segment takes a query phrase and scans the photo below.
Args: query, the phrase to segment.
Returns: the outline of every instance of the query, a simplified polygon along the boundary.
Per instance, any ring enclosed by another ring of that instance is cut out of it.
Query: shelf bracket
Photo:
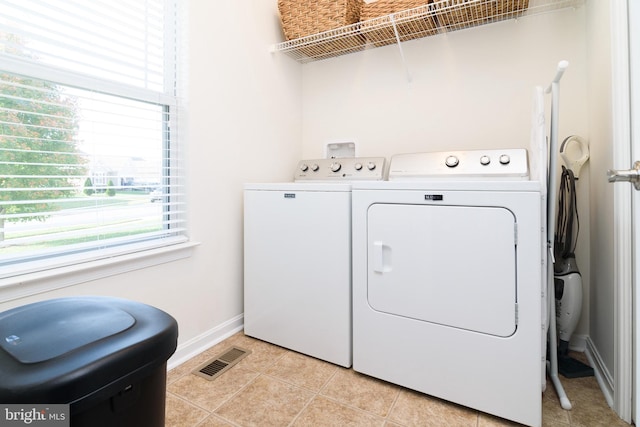
[[[408,83],[411,83],[412,79],[409,69],[408,65],[405,58],[403,49],[396,23],[394,14],[389,15],[389,16],[394,32],[396,39],[397,44],[399,48],[400,54],[405,70],[406,76]]]

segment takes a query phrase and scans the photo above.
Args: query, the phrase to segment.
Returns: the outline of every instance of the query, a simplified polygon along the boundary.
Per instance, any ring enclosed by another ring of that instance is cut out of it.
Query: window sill
[[[185,242],[159,248],[142,251],[124,255],[86,262],[0,279],[0,302],[5,302],[53,290],[67,287],[128,272],[166,263],[190,257],[195,246],[199,245],[199,242]]]

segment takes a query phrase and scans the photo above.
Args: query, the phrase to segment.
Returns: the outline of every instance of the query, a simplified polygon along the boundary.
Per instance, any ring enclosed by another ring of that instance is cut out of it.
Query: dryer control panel
[[[299,162],[294,175],[294,181],[360,181],[365,180],[376,181],[384,179],[385,157],[354,157],[352,158],[337,158],[321,159],[303,160]]]
[[[403,154],[392,156],[389,172],[389,180],[419,179],[468,179],[501,180],[505,179],[516,180],[529,180],[528,158],[526,149],[492,149],[490,150],[482,150],[439,152]]]

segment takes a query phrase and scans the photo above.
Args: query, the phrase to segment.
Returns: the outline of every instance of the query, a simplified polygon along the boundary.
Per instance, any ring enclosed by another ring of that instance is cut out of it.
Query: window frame
[[[178,235],[79,253],[64,254],[40,260],[30,260],[12,265],[13,272],[0,274],[0,290],[4,296],[3,300],[23,297],[51,289],[55,289],[189,257],[193,248],[200,243],[189,241],[186,222],[187,215],[186,211],[178,214],[183,219],[185,231]],[[164,17],[165,58],[164,71],[164,91],[160,92],[94,77],[69,70],[17,57],[2,56],[2,71],[65,86],[89,90],[123,98],[160,105],[164,110],[162,114],[169,118],[165,121],[167,141],[163,141],[163,149],[178,153],[176,158],[168,158],[163,165],[162,184],[172,186],[185,186],[184,167],[178,177],[168,173],[170,166],[181,165],[184,160],[183,143],[178,124],[184,114],[180,97],[185,84],[178,72],[185,57],[180,50],[181,40],[177,21],[184,23],[184,7],[179,0],[165,0],[165,7],[169,7]],[[173,214],[164,207],[163,216]]]

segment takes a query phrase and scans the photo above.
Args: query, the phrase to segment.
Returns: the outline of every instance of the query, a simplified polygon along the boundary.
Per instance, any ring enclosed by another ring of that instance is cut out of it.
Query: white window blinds
[[[49,73],[53,67],[72,72],[82,78],[91,77],[146,89],[162,94],[172,89],[171,76],[167,76],[167,71],[171,71],[174,30],[170,12],[171,5],[162,0],[100,1],[69,0],[3,0],[0,4],[2,8],[0,15],[0,29],[3,35],[3,55],[17,60],[46,65]]]
[[[0,278],[30,271],[158,247],[186,240],[182,161],[177,128],[178,119],[176,14],[178,0],[79,1],[33,0],[0,0]]]

